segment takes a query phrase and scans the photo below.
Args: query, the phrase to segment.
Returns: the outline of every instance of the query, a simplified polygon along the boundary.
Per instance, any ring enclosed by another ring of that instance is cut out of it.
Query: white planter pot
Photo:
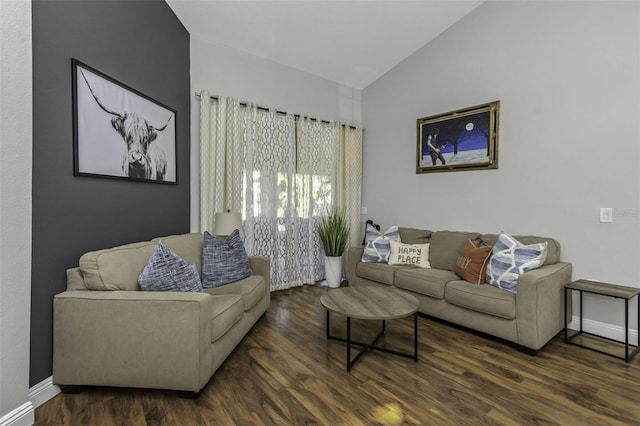
[[[325,256],[325,278],[329,287],[334,288],[340,287],[341,282],[342,278],[342,257],[333,257]]]

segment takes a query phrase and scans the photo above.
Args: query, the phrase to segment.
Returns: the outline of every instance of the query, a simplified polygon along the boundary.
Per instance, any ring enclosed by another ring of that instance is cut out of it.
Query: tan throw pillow
[[[392,240],[390,243],[390,252],[388,264],[391,265],[405,265],[416,266],[422,268],[430,268],[429,255],[429,244],[406,244]]]
[[[476,247],[474,243],[470,240],[464,243],[454,267],[454,272],[462,278],[470,283],[478,285],[485,282],[485,275],[488,261],[492,251],[492,246],[480,247]]]

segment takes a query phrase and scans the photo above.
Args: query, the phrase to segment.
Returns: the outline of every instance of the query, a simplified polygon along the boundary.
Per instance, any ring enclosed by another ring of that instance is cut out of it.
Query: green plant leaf
[[[341,256],[345,251],[347,247],[350,228],[344,212],[333,207],[320,217],[318,225],[318,233],[326,256]]]

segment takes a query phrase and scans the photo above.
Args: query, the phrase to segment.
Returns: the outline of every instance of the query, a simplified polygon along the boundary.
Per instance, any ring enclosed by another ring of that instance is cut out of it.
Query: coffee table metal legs
[[[375,350],[400,356],[410,358],[417,362],[418,360],[418,338],[417,313],[414,313],[414,349],[413,353],[406,353],[382,347],[376,346],[379,340],[386,331],[386,320],[382,320],[382,325],[381,329],[374,339],[369,343],[356,342],[351,339],[351,317],[347,317],[347,324],[346,339],[336,336],[331,335],[330,328],[330,311],[327,309],[326,320],[326,335],[327,339],[338,340],[347,344],[346,359],[346,368],[349,373],[354,365],[368,350]],[[351,345],[363,346],[353,359],[351,357]]]

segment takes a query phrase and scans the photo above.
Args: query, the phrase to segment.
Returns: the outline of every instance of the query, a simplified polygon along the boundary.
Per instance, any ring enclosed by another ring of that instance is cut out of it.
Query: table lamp
[[[215,215],[215,221],[214,234],[221,238],[225,238],[232,233],[235,229],[239,229],[240,237],[243,238],[244,236],[241,215],[239,212],[232,212],[231,213],[229,209],[227,212],[217,213]]]

